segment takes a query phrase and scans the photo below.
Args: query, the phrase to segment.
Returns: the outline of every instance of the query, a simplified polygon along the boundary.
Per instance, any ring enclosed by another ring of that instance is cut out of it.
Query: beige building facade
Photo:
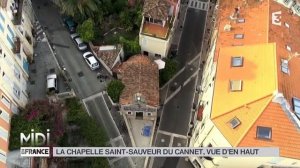
[[[33,28],[32,24],[33,18],[33,13],[30,0],[1,0],[0,7],[0,97],[1,101],[0,102],[0,167],[5,167],[8,150],[9,141],[10,121],[12,115],[18,113],[20,108],[24,108],[28,101],[28,95],[27,86],[29,78],[29,63],[33,55],[33,40],[32,32]]]

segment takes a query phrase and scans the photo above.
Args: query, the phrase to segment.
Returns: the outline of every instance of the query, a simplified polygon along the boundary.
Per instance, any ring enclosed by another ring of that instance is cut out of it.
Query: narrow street
[[[188,145],[188,138],[189,126],[191,119],[195,93],[198,76],[200,71],[199,66],[200,66],[202,45],[205,28],[207,11],[194,8],[188,8],[181,38],[178,49],[178,58],[176,58],[180,64],[181,71],[170,81],[163,87],[161,92],[165,94],[160,98],[162,98],[163,108],[157,133],[155,140],[154,145],[160,147],[164,146],[182,147]],[[160,167],[167,168],[171,167],[186,168],[191,167],[190,163],[185,161],[184,158],[154,158],[150,159],[149,167],[155,168]]]

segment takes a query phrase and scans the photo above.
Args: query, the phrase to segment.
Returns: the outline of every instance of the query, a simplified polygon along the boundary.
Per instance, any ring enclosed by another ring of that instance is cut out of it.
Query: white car
[[[83,55],[83,57],[88,65],[91,69],[92,70],[98,69],[99,68],[99,64],[94,55],[90,52],[85,52]]]
[[[57,80],[57,75],[55,74],[51,74],[47,75],[47,92],[51,92],[55,91],[54,92],[58,93]]]
[[[74,41],[77,46],[77,48],[81,51],[83,51],[87,49],[87,46],[82,40],[77,33],[73,33],[75,34],[71,34],[71,37],[73,41]]]

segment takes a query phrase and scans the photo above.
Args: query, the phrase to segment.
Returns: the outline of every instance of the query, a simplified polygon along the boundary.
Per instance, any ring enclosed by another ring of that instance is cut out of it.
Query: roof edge
[[[272,101],[275,96],[273,93],[272,95],[268,95],[270,96],[270,100],[269,101],[265,106],[261,108],[261,112],[257,118],[250,124],[249,124],[247,129],[245,130],[248,130],[244,132],[244,134],[242,134],[241,138],[237,139],[239,140],[235,142],[237,143],[232,145],[235,146],[239,146],[240,142],[245,138],[245,135],[247,135],[250,130],[257,120],[262,114],[268,106],[271,102],[272,104]],[[268,96],[265,96],[266,99]]]

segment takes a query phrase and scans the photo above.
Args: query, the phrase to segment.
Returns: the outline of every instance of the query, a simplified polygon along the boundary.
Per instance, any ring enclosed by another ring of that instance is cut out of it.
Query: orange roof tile
[[[281,17],[280,21],[282,26],[273,25],[270,20],[269,33],[269,42],[276,42],[277,50],[277,60],[278,68],[281,63],[281,58],[286,59],[291,55],[297,52],[300,53],[300,28],[299,30],[300,24],[300,17],[295,15],[291,15],[288,10],[288,9],[281,5],[271,0],[270,11],[270,16],[274,12],[281,11]],[[300,57],[296,58],[292,58],[289,62],[290,75],[282,73],[280,68],[279,68],[278,69],[278,73],[279,91],[282,92],[289,101],[291,100],[293,96],[300,98],[300,77],[299,79],[300,73]],[[293,51],[289,52],[286,48],[286,45],[289,45]],[[286,22],[290,28],[287,28],[285,25]]]
[[[264,1],[250,0],[230,0],[226,1],[220,1],[217,21],[218,33],[215,56],[217,63],[217,70],[211,118],[215,124],[232,146],[278,146],[281,152],[281,156],[300,159],[300,145],[299,141],[300,135],[300,131],[296,129],[295,122],[289,118],[287,112],[283,111],[279,104],[271,102],[272,94],[277,92],[282,93],[287,101],[291,104],[292,97],[296,97],[300,98],[300,58],[291,58],[288,65],[291,74],[286,74],[281,71],[281,59],[287,59],[296,52],[300,53],[300,38],[295,38],[300,36],[300,18],[297,16],[289,14],[289,10],[276,2],[271,0]],[[272,128],[272,140],[268,141],[263,141],[256,138],[256,126],[264,126]],[[244,66],[237,68],[230,68],[230,57],[237,55],[241,55],[245,57]],[[229,92],[229,79],[239,80],[243,80],[243,87],[241,92]],[[239,18],[245,19],[245,23],[237,23],[229,19],[235,10],[239,12]],[[234,129],[230,128],[228,122],[236,116],[242,124]],[[280,11],[279,21],[282,25],[277,25],[271,21],[278,18],[272,13]],[[244,34],[244,39],[234,39],[234,34]],[[224,31],[225,25],[230,23],[231,27],[230,31]],[[293,51],[287,51],[286,44],[291,47]]]
[[[273,91],[277,89],[277,78],[276,74],[277,72],[276,63],[275,44],[264,44],[262,45],[254,45],[231,47],[227,47],[221,48],[217,65],[217,69],[215,86],[211,118],[214,118],[251,102],[259,99],[265,96],[273,93]],[[230,86],[230,80],[243,80],[242,91],[238,91],[236,92],[230,91],[229,84]],[[243,67],[231,67],[231,58],[235,56],[242,56],[243,60]]]
[[[159,77],[157,64],[151,60],[149,57],[141,55],[136,55],[131,57],[125,62],[121,65],[120,70],[121,78],[122,82],[125,86],[120,97],[120,104],[123,105],[133,104],[135,101],[134,97],[138,92],[145,100],[146,104],[152,106],[157,107],[159,104],[159,81],[158,77]]]
[[[238,146],[243,147],[251,146],[262,147],[280,147],[280,156],[288,157],[293,158],[300,159],[300,135],[299,131],[285,112],[284,112],[279,104],[271,102],[263,112],[251,128],[247,134],[241,141]],[[272,140],[261,140],[256,138],[256,132],[257,126],[272,127]]]

